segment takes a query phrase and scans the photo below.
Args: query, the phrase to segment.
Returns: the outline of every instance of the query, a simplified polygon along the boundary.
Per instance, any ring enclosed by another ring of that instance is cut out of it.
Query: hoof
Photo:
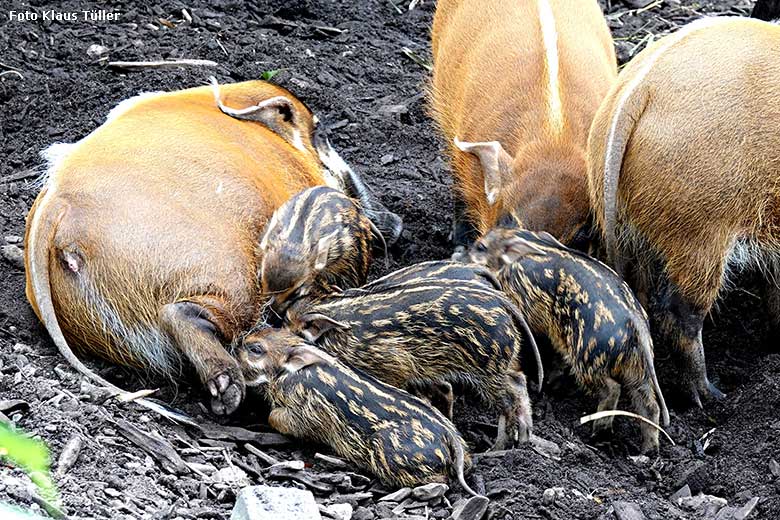
[[[468,262],[468,257],[467,250],[465,246],[457,246],[454,250],[451,256],[451,260],[454,262]]]
[[[243,379],[239,374],[237,370],[228,370],[217,374],[207,381],[206,385],[211,397],[211,408],[213,413],[217,415],[228,415],[234,412],[238,408],[242,401],[245,394],[245,385]]]
[[[687,393],[687,397],[692,404],[702,409],[704,408],[704,402],[709,401],[721,401],[727,396],[714,385],[705,379],[701,384],[692,383],[689,387]]]

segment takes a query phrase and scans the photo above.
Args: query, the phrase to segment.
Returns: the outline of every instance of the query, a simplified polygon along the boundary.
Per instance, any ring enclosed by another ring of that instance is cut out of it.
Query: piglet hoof
[[[211,396],[211,406],[212,412],[216,415],[228,415],[234,412],[238,407],[242,401],[245,394],[245,385],[243,379],[237,369],[229,369],[215,375],[207,381],[206,385]]]
[[[456,247],[453,252],[451,256],[451,261],[456,262],[468,262],[468,257],[466,247],[461,245]]]
[[[707,392],[706,394],[708,398],[718,401],[722,401],[726,398],[726,394],[722,392],[714,385],[707,380],[706,385]]]

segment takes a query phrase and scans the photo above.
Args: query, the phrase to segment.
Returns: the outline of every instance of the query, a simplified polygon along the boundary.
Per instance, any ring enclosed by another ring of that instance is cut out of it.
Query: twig
[[[433,71],[433,67],[422,58],[413,51],[406,47],[402,47],[401,51],[405,56],[411,60],[425,69],[429,72]]]
[[[0,62],[0,67],[10,70],[15,71],[19,73],[21,73],[21,70],[9,65],[2,62]]]
[[[143,389],[138,391],[130,393],[121,394],[116,398],[121,402],[132,402],[138,399],[144,398],[157,392],[159,389]]]
[[[403,10],[398,7],[393,0],[388,0],[388,2],[394,9],[398,14],[403,14]]]
[[[193,59],[175,59],[177,60],[161,61],[141,61],[137,62],[121,61],[113,61],[108,63],[109,67],[131,70],[138,70],[150,68],[160,68],[186,66],[199,66],[214,67],[219,64],[211,60]]]
[[[25,79],[23,75],[19,72],[15,70],[8,70],[1,73],[0,72],[0,77],[2,77],[6,75],[13,74],[17,75],[20,79],[24,80]]]
[[[580,424],[585,424],[592,421],[611,416],[625,416],[637,419],[649,424],[661,432],[669,441],[674,447],[676,444],[669,434],[659,425],[640,415],[630,412],[618,410],[609,410],[607,411],[600,411],[580,418]]]

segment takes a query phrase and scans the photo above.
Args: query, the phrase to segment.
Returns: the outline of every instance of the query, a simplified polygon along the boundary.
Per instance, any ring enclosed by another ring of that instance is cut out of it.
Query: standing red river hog
[[[566,244],[578,248],[587,248],[591,230],[586,175],[586,142],[592,119],[617,75],[613,43],[598,3],[594,0],[439,0],[431,32],[434,64],[431,94],[432,114],[449,145],[456,190],[453,239],[458,251],[469,244],[477,234],[485,234],[498,223],[547,231]]]
[[[285,89],[267,82],[255,81],[219,86],[212,77],[212,85],[168,93],[146,93],[122,102],[110,112],[105,123],[75,144],[54,144],[42,154],[49,161],[45,185],[27,216],[26,247],[27,297],[63,356],[83,374],[121,394],[121,390],[94,374],[74,356],[68,343],[118,364],[142,367],[172,377],[184,361],[189,361],[210,393],[214,413],[232,413],[243,399],[245,384],[236,361],[225,348],[239,332],[253,324],[262,305],[255,277],[257,265],[256,242],[269,216],[293,194],[306,187],[325,183],[340,188],[356,189],[366,208],[379,209],[358,179],[323,138],[315,136],[316,119],[308,108]]]
[[[702,339],[702,326],[730,272],[752,264],[769,273],[769,288],[776,305],[778,256],[780,244],[780,106],[780,26],[751,19],[722,17],[701,19],[647,47],[624,70],[596,116],[589,139],[589,184],[594,213],[604,236],[607,257],[619,273],[624,274],[645,303],[653,321],[656,345],[668,345],[683,358],[677,378],[683,391],[700,407],[702,397],[722,398],[723,394],[708,381]],[[775,305],[774,316],[780,316],[780,310]]]

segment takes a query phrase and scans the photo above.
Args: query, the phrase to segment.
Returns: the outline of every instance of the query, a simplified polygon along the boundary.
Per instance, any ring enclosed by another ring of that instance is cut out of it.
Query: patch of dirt
[[[83,3],[70,0],[50,4],[33,0],[30,7],[4,4],[0,16],[0,70],[18,69],[24,79],[9,73],[0,78],[0,188],[0,231],[8,244],[24,234],[24,218],[37,192],[32,177],[11,182],[6,179],[39,165],[38,152],[51,143],[76,141],[101,123],[111,106],[142,91],[178,89],[202,84],[212,72],[223,82],[259,78],[264,71],[282,69],[273,80],[291,89],[335,128],[330,138],[346,160],[359,170],[386,205],[403,216],[407,227],[393,250],[392,268],[449,256],[448,236],[451,223],[450,176],[442,154],[442,143],[427,116],[423,94],[427,71],[400,52],[405,46],[429,61],[428,35],[435,3],[427,0],[410,12],[397,13],[387,0],[306,0],[111,2],[113,11],[123,14],[119,22],[10,22],[8,9],[79,11]],[[741,506],[753,497],[761,497],[753,518],[780,518],[780,482],[768,468],[780,447],[780,353],[760,311],[760,298],[743,290],[728,295],[704,333],[710,373],[729,397],[703,410],[673,408],[669,432],[679,445],[663,444],[660,456],[643,463],[628,458],[638,450],[636,425],[617,419],[615,439],[607,449],[588,446],[588,429],[578,426],[578,417],[593,410],[596,402],[575,392],[570,381],[533,397],[536,434],[561,446],[559,460],[550,459],[527,446],[500,456],[481,457],[470,478],[490,496],[490,518],[612,518],[615,501],[635,502],[649,519],[696,518],[669,502],[669,496],[683,485],[728,499],[730,505]],[[65,509],[75,518],[227,518],[235,496],[229,486],[191,472],[175,476],[125,438],[113,420],[122,418],[168,439],[188,461],[227,468],[226,455],[248,470],[253,483],[269,479],[264,462],[246,449],[243,441],[214,441],[195,431],[172,426],[134,406],[111,403],[66,367],[25,301],[23,270],[3,260],[0,266],[0,400],[23,399],[30,407],[7,411],[14,423],[48,442],[55,460],[72,435],[83,435],[84,447],[73,469],[56,479]],[[621,61],[627,60],[654,36],[706,14],[747,14],[752,2],[668,0],[639,13],[614,0],[605,6]],[[89,360],[105,376],[128,389],[162,384],[162,397],[205,423],[215,421],[202,408],[200,387],[186,373],[176,382],[151,381],[143,374]],[[216,70],[195,68],[119,73],[86,54],[92,44],[107,46],[111,60],[198,58],[218,61]],[[495,418],[459,400],[457,423],[476,453],[487,449]],[[350,495],[365,481],[353,475],[351,487],[342,485],[337,491],[315,493],[321,502],[353,501],[362,520],[392,516],[388,507]],[[0,501],[31,507],[21,472],[4,466],[0,471]],[[318,475],[331,471],[313,457],[318,447],[294,445],[262,449],[280,460],[304,460],[312,466],[303,473]],[[263,406],[252,400],[229,422],[263,432]],[[658,346],[658,371],[663,381],[674,381],[675,373],[662,346]],[[446,518],[450,508],[440,502],[429,509],[432,518]],[[562,487],[555,501],[543,501],[545,489]],[[711,429],[710,445],[703,451],[698,440]],[[181,22],[183,7],[192,15],[192,22]],[[760,287],[760,281],[746,280],[747,287]],[[335,27],[341,31],[322,31],[314,26]],[[459,491],[448,496],[454,504]]]

